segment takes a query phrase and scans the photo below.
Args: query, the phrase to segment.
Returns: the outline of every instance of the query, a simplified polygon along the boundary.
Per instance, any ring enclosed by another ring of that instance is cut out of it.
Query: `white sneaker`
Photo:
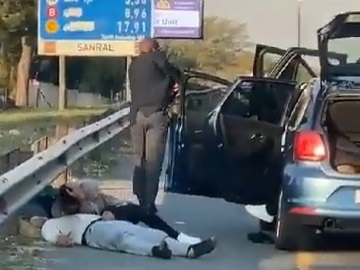
[[[259,219],[269,223],[273,222],[274,218],[273,216],[269,215],[266,209],[266,205],[246,205],[245,208],[246,211],[251,215]]]
[[[177,239],[180,242],[193,245],[196,244],[200,243],[202,240],[199,238],[190,236],[183,233],[180,233]]]

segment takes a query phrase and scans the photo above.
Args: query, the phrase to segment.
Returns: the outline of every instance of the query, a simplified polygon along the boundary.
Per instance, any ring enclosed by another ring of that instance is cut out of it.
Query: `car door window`
[[[318,55],[317,51],[301,48],[290,50],[288,54],[284,57],[274,69],[271,73],[271,77],[283,80],[287,80],[296,81],[298,86],[299,85],[304,82],[308,82],[310,79],[315,77],[319,75],[319,64]]]
[[[304,65],[300,63],[298,67],[296,72],[296,76],[295,81],[296,79],[297,84],[301,84],[301,83],[310,81],[313,77],[308,70]]]
[[[311,96],[309,87],[304,85],[304,88],[301,93],[298,99],[291,112],[288,122],[288,128],[294,131],[301,122],[305,123],[307,121],[304,117],[305,112],[310,100],[311,100]]]
[[[218,103],[222,97],[227,93],[228,87],[216,82],[204,79],[194,77],[189,79],[187,83],[187,88],[185,92],[185,108],[186,114],[190,113],[191,114],[193,113],[201,115],[209,113]]]
[[[269,76],[269,73],[280,59],[282,58],[286,51],[280,48],[265,45],[257,44],[255,50],[255,54],[253,66],[253,76],[256,77],[265,77]]]
[[[221,99],[228,91],[228,86],[224,84],[225,82],[208,79],[205,77],[195,76],[190,78],[186,81],[186,85],[184,101],[184,109],[186,117],[184,121],[185,125],[186,137],[189,142],[196,142],[201,141],[203,127],[206,120],[207,115],[214,109]]]
[[[222,107],[222,113],[228,115],[245,118],[252,118],[257,120],[275,124],[280,123],[286,102],[293,89],[293,85],[284,83],[261,81],[256,81],[254,82],[242,82],[234,89],[225,102]]]

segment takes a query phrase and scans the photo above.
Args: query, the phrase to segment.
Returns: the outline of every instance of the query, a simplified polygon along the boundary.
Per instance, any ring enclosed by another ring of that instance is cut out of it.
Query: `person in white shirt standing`
[[[71,247],[75,245],[81,245],[104,250],[115,251],[138,255],[149,256],[165,259],[169,259],[173,256],[179,256],[189,258],[197,258],[206,254],[210,253],[215,249],[216,243],[215,239],[211,238],[194,245],[183,243],[171,238],[165,233],[161,231],[136,225],[126,221],[115,220],[111,212],[104,212],[102,216],[89,214],[77,214],[64,216],[47,220],[43,217],[43,224],[37,222],[41,227],[41,233],[44,240],[53,244],[64,247]]]

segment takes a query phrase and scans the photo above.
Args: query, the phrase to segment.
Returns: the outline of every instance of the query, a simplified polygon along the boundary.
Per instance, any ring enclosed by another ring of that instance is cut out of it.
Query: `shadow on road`
[[[319,245],[318,250],[321,251],[360,251],[360,233],[355,234],[353,233],[343,233],[339,234],[329,234],[321,236]]]

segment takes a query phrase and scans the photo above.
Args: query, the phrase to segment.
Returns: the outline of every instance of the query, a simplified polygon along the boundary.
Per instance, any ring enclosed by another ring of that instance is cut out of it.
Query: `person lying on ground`
[[[135,204],[129,203],[124,204],[115,198],[104,194],[100,192],[96,181],[90,180],[82,180],[84,181],[63,185],[59,189],[59,194],[54,203],[52,209],[52,217],[60,217],[64,215],[83,213],[100,215],[106,211],[111,212],[116,220],[122,220],[137,224],[141,222],[151,228],[165,232],[170,237],[184,243],[195,244],[201,242],[200,238],[190,236],[184,233],[179,232],[172,227],[156,214],[148,211],[140,206]]]
[[[33,224],[37,224],[41,229],[41,234],[45,241],[61,247],[71,247],[75,245],[82,245],[98,249],[122,252],[137,255],[150,256],[165,259],[169,259],[173,256],[179,256],[189,258],[197,258],[212,252],[216,246],[216,242],[214,237],[193,245],[180,242],[170,237],[162,231],[144,227],[125,221],[114,220],[114,216],[109,211],[105,211],[102,216],[89,214],[77,214],[48,219],[43,217],[38,217],[38,220],[34,222],[33,216]]]

